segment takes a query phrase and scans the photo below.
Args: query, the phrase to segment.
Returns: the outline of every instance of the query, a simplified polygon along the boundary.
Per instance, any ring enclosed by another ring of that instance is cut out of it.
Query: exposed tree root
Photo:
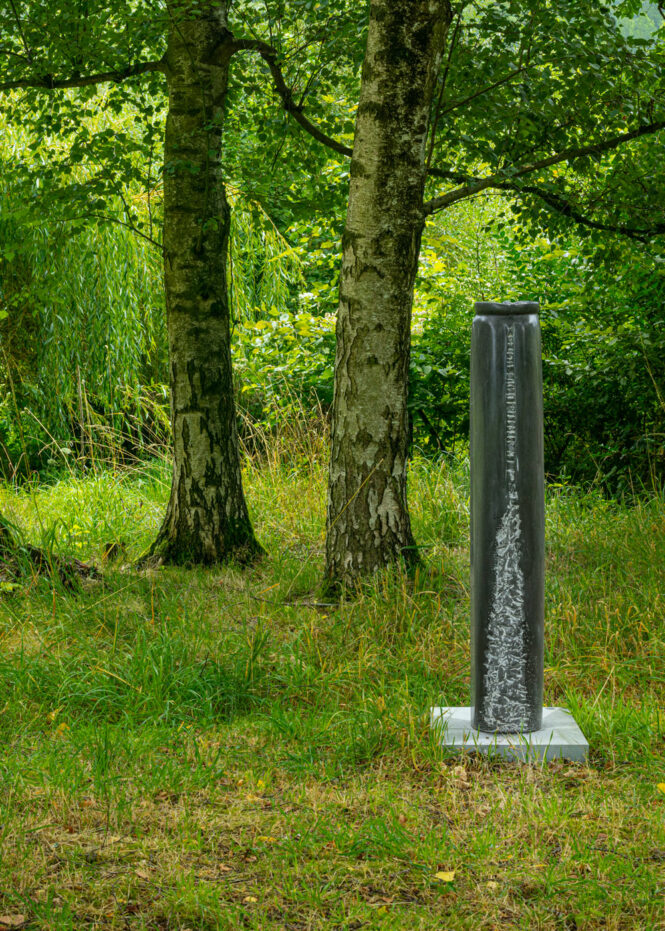
[[[234,563],[245,568],[264,558],[265,551],[251,533],[241,542],[236,542],[217,552],[204,551],[169,539],[164,535],[160,535],[147,553],[138,559],[135,566],[138,570],[153,569],[165,565],[192,567],[197,565],[216,566]]]
[[[65,587],[72,589],[78,588],[81,579],[95,579],[100,577],[99,570],[91,564],[83,562],[75,558],[66,558],[48,553],[43,549],[18,540],[8,524],[0,518],[0,580],[8,581],[29,573],[48,576],[56,576]]]

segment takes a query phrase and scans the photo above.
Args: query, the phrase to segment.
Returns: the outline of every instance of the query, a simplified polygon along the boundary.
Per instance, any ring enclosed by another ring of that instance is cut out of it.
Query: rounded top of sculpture
[[[531,301],[521,301],[517,302],[475,302],[475,313],[478,315],[513,315],[536,314],[539,312],[539,303]]]

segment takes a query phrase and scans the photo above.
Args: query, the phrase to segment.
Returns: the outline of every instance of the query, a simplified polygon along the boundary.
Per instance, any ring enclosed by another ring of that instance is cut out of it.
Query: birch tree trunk
[[[163,562],[213,564],[231,558],[249,559],[261,551],[253,533],[243,493],[231,365],[229,309],[226,270],[230,215],[221,170],[223,118],[231,49],[225,5],[212,2],[181,5],[170,31],[165,63],[169,92],[169,108],[166,126],[164,186],[164,255],[174,459],[171,493],[165,519],[149,555]]]
[[[431,100],[450,17],[450,7],[446,0],[372,0],[354,143],[340,285],[327,519],[326,576],[329,587],[347,584],[403,557],[410,564],[418,558],[410,523],[406,494],[408,430],[407,403],[412,298],[424,218],[425,151]]]

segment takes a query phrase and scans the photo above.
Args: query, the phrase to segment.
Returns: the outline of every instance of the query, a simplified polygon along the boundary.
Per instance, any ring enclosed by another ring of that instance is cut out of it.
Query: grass
[[[72,474],[51,486],[0,490],[0,507],[34,542],[101,564],[108,543],[120,543],[120,558],[77,595],[42,577],[2,585],[0,608],[0,929],[222,929],[557,929],[665,929],[665,764],[665,500],[655,497],[630,509],[567,489],[553,489],[548,496],[546,701],[572,708],[591,742],[590,765],[525,766],[451,757],[433,743],[427,721],[431,705],[466,703],[468,690],[468,476],[466,467],[416,462],[411,470],[411,507],[426,562],[414,579],[385,573],[338,607],[318,604],[316,591],[322,571],[326,450],[311,435],[292,447],[275,445],[246,464],[246,491],[267,559],[249,570],[160,569],[139,575],[122,565],[141,553],[155,534],[168,492],[168,468],[157,462],[125,473]]]

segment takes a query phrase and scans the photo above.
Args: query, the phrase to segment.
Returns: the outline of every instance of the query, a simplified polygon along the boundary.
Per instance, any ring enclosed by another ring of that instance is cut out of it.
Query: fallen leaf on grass
[[[138,869],[135,870],[135,875],[139,878],[145,880],[149,880],[151,877],[149,873],[144,870]]]
[[[657,783],[657,788],[660,792],[665,793],[665,783],[659,783],[658,785]]]
[[[11,916],[9,915],[0,916],[0,928],[5,929],[19,929],[25,924],[27,920],[25,916],[21,914]]]
[[[250,895],[244,897],[243,902],[246,903],[255,903],[259,900],[255,897]]]
[[[488,881],[486,884],[487,889],[491,891],[495,891],[498,889],[499,885],[497,882],[493,881]]]
[[[454,881],[455,875],[455,871],[442,871],[435,873],[435,879],[445,883],[449,883]]]
[[[219,871],[224,872],[228,872],[232,871],[232,868],[228,866],[221,862],[218,866]]]

